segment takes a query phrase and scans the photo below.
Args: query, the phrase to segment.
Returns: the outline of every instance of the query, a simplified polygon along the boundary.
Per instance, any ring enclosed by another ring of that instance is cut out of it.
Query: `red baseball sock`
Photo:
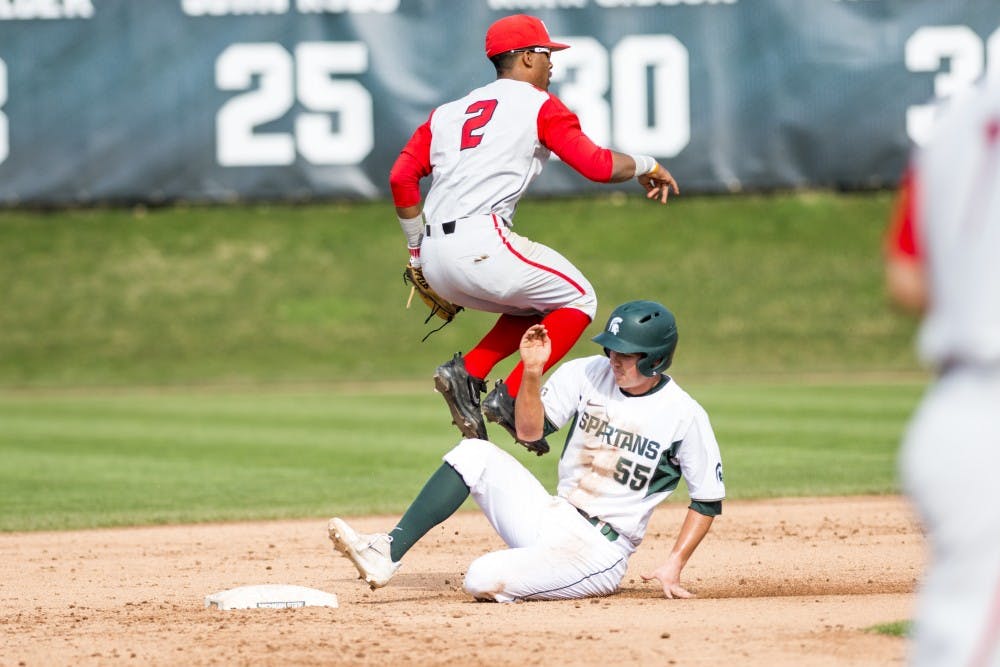
[[[577,341],[591,321],[590,317],[581,311],[574,308],[560,308],[546,315],[540,322],[546,326],[551,344],[551,354],[544,367],[545,372],[565,356]],[[516,397],[521,382],[523,370],[523,364],[519,362],[505,381],[509,392],[512,397]],[[519,347],[520,336],[516,348]]]
[[[498,319],[495,325],[477,345],[464,356],[466,368],[470,375],[479,379],[485,379],[495,365],[518,350],[522,336],[529,327],[543,321],[542,316],[515,316],[503,313]]]

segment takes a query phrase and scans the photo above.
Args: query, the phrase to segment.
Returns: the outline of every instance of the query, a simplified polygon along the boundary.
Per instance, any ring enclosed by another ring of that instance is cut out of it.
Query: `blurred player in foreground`
[[[681,571],[720,512],[725,492],[719,448],[705,410],[663,372],[670,366],[678,338],[674,314],[658,303],[634,300],[615,309],[602,333],[593,339],[606,353],[564,363],[542,387],[541,378],[552,349],[545,325],[535,324],[522,336],[519,349],[524,371],[514,417],[520,438],[535,439],[573,422],[567,443],[559,461],[557,496],[551,496],[534,476],[513,457],[484,439],[464,439],[444,456],[444,460],[391,533],[359,534],[340,518],[331,519],[328,532],[336,548],[353,561],[363,579],[374,589],[385,585],[396,572],[405,553],[432,528],[452,515],[471,494],[509,548],[483,555],[470,564],[464,582],[465,590],[477,599],[502,602],[590,597],[615,593],[626,571],[628,559],[640,544],[654,508],[674,491],[683,476],[692,500],[672,550],[660,566],[642,575],[644,580],[657,580],[667,598],[693,597],[681,584]]]
[[[520,387],[522,368],[519,363],[480,405],[480,394],[486,390],[485,379],[495,365],[516,352],[522,335],[531,324],[545,323],[553,349],[546,368],[551,367],[571,349],[596,314],[597,301],[594,289],[580,271],[559,252],[513,232],[513,219],[518,202],[553,153],[589,180],[614,184],[636,177],[650,199],[666,204],[670,191],[679,192],[675,178],[651,156],[625,154],[595,145],[582,131],[577,116],[549,91],[553,53],[569,46],[552,41],[541,19],[519,13],[496,21],[486,32],[484,51],[496,70],[497,79],[433,110],[428,120],[415,131],[390,171],[390,184],[397,215],[407,240],[411,263],[439,296],[462,307],[501,314],[493,327],[464,357],[460,353],[436,369],[435,386],[448,403],[454,422],[465,437],[487,438],[483,414],[502,425],[517,439],[513,426],[506,420]],[[421,203],[420,180],[430,174],[432,181],[425,201]],[[528,447],[543,454],[549,447],[542,439]]]
[[[914,153],[904,179],[887,246],[887,282],[890,295],[897,304],[923,315],[918,344],[921,359],[938,374],[912,420],[902,446],[899,464],[903,483],[925,525],[931,551],[912,629],[911,664],[919,666],[1000,666],[1000,485],[996,479],[1000,468],[1000,84],[975,89],[952,103],[941,116],[930,143]]]

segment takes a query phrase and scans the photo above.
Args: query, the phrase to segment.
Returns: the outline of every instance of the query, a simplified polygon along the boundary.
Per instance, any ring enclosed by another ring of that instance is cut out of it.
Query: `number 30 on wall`
[[[368,70],[368,49],[361,42],[307,42],[296,45],[293,55],[278,43],[244,43],[230,45],[217,58],[215,70],[216,85],[221,90],[247,91],[233,97],[220,108],[216,117],[216,152],[218,164],[225,166],[276,166],[293,164],[298,154],[314,165],[358,164],[370,153],[374,145],[372,102],[371,94],[356,80],[331,78],[335,74],[360,74]],[[292,132],[262,131],[256,128],[283,118],[297,101],[305,110],[294,117]],[[259,84],[252,88],[256,76]]]

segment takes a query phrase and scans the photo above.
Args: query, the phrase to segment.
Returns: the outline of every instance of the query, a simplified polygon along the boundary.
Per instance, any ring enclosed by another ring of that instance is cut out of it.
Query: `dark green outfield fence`
[[[1000,76],[1000,2],[991,0],[0,0],[0,205],[189,200],[371,198],[386,196],[386,173],[403,143],[434,106],[494,77],[482,51],[483,33],[492,20],[522,10],[542,16],[554,37],[574,47],[557,55],[554,89],[580,116],[585,130],[597,140],[628,152],[649,153],[667,162],[689,193],[796,187],[881,187],[895,184],[911,143],[924,137],[933,122],[935,100],[948,97],[991,70]],[[555,194],[582,192],[595,188],[556,162],[543,175],[535,192]]]

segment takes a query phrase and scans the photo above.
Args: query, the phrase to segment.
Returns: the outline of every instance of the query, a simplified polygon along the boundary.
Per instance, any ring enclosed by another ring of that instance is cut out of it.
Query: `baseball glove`
[[[421,299],[430,309],[430,313],[425,320],[425,325],[432,317],[436,316],[445,321],[442,327],[451,322],[458,313],[464,309],[463,307],[452,303],[439,295],[429,284],[423,275],[421,268],[406,264],[403,275],[404,284],[410,284],[411,288],[410,295],[406,306],[410,307],[414,293],[418,294]]]

